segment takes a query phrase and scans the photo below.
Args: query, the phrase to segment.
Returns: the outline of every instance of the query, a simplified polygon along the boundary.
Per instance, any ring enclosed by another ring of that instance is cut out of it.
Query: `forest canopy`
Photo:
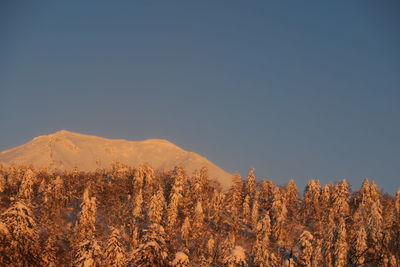
[[[383,194],[376,183],[365,178],[359,191],[352,191],[345,179],[333,184],[321,185],[319,180],[310,180],[304,190],[300,193],[294,180],[284,185],[277,185],[267,180],[258,181],[252,168],[244,180],[238,175],[232,176],[233,184],[229,190],[223,190],[216,182],[209,179],[207,168],[188,174],[181,165],[168,172],[158,172],[148,165],[142,165],[134,168],[115,163],[112,168],[93,172],[82,172],[78,170],[57,172],[25,166],[0,166],[0,262],[6,266],[340,266],[400,266],[400,190],[395,196]]]

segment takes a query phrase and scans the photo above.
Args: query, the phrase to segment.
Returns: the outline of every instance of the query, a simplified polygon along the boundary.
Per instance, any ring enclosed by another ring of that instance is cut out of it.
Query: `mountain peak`
[[[68,131],[69,130],[61,130],[54,133],[37,137],[25,144],[5,151],[0,152],[0,163],[5,165],[12,164],[20,165],[29,164],[40,168],[44,167],[56,170],[70,170],[76,167],[83,171],[93,171],[97,169],[105,168],[109,167],[112,163],[117,161],[130,166],[137,166],[146,162],[157,169],[168,170],[178,165],[183,165],[189,174],[204,167],[208,168],[210,178],[216,180],[225,188],[229,187],[231,183],[231,175],[205,158],[193,152],[186,151],[168,140],[160,139],[149,139],[142,141],[129,141],[121,139],[110,139]]]

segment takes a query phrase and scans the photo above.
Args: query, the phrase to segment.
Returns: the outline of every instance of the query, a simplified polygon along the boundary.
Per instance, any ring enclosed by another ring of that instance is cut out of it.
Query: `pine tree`
[[[120,231],[116,228],[114,228],[110,237],[108,240],[106,248],[104,252],[103,259],[103,266],[117,266],[115,267],[125,266],[126,264],[125,250],[123,244],[122,246]]]

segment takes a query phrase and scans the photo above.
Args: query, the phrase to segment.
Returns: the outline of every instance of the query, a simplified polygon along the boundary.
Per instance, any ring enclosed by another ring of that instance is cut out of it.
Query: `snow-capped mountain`
[[[119,139],[109,139],[62,130],[55,133],[36,137],[23,145],[0,152],[0,164],[8,165],[13,163],[17,165],[26,164],[31,164],[36,167],[47,167],[51,169],[70,170],[76,167],[80,170],[87,171],[91,171],[100,168],[108,168],[113,162],[118,161],[129,166],[137,166],[146,162],[157,169],[161,169],[168,170],[181,163],[185,168],[188,174],[191,174],[195,169],[208,168],[210,178],[216,180],[225,188],[231,184],[231,175],[205,158],[193,152],[186,151],[168,141],[160,139],[152,139],[141,141],[130,141]]]

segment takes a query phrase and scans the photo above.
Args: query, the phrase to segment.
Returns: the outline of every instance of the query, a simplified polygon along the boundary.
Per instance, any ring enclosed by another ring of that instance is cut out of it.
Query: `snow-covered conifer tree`
[[[309,232],[305,230],[301,235],[299,240],[298,242],[300,250],[299,261],[300,265],[306,267],[310,267],[312,266],[313,246],[312,242],[314,238],[312,234]]]
[[[225,195],[224,193],[214,192],[212,202],[211,218],[215,225],[218,226],[220,222],[222,213],[224,208]]]
[[[315,222],[318,222],[320,218],[320,214],[321,210],[320,205],[320,201],[321,191],[320,184],[319,180],[309,180],[308,184],[305,189],[302,203],[301,212],[303,220],[303,223],[307,225],[310,224],[313,226]]]
[[[186,267],[190,266],[190,264],[189,257],[183,252],[180,251],[176,253],[174,259],[171,263],[170,265],[173,267]]]
[[[258,192],[256,192],[253,202],[251,213],[251,216],[252,228],[254,232],[256,230],[259,218],[259,207],[258,196]]]
[[[129,262],[129,266],[141,267],[148,266],[167,266],[167,256],[168,258],[167,247],[165,241],[165,234],[164,229],[160,224],[152,223],[148,228],[143,231],[143,236],[141,240],[138,248],[133,252],[131,260]]]
[[[87,267],[95,267],[100,266],[101,260],[101,248],[98,243],[94,236],[91,236],[80,242],[77,245],[74,261],[74,266]]]
[[[126,261],[125,250],[123,245],[121,241],[121,236],[120,231],[116,228],[114,228],[110,237],[107,242],[107,245],[104,252],[103,257],[103,266],[114,266],[118,267],[126,265]]]
[[[246,186],[246,195],[247,193],[250,197],[251,202],[252,201],[256,191],[257,185],[256,178],[255,180],[254,168],[251,168],[248,173],[247,177]]]
[[[28,201],[32,198],[33,190],[33,186],[37,178],[36,179],[36,175],[31,169],[27,169],[27,170],[24,175],[19,189],[18,196],[21,199],[27,199]]]
[[[395,200],[395,209],[398,215],[400,215],[400,189],[398,189],[396,193]]]
[[[178,217],[178,210],[180,199],[181,201],[183,191],[184,173],[183,169],[176,167],[173,174],[174,182],[170,195],[169,201],[167,209],[167,220],[168,229],[172,229],[176,226]]]
[[[230,189],[229,190],[227,200],[227,206],[226,208],[229,214],[229,218],[230,220],[229,222],[233,230],[233,231],[237,232],[238,228],[238,224],[240,216],[240,209],[242,204],[243,198],[242,199],[243,191],[243,183],[241,179],[240,175],[236,174],[233,178],[233,183]]]
[[[248,266],[248,265],[246,261],[246,257],[244,248],[240,246],[235,246],[231,251],[224,259],[224,266],[231,267],[243,267]]]
[[[143,219],[143,212],[142,208],[143,204],[143,198],[142,189],[140,188],[136,191],[135,192],[135,196],[133,200],[132,207],[133,207],[132,214],[136,221],[141,221],[139,220]]]
[[[247,194],[244,200],[242,207],[242,219],[244,224],[248,224],[250,221],[250,195]]]
[[[346,227],[345,222],[343,218],[339,218],[339,223],[337,226],[335,230],[334,237],[334,251],[333,260],[334,266],[341,267],[345,266],[347,262],[347,255],[348,249],[347,238]]]
[[[204,218],[205,218],[201,202],[199,202],[201,201],[197,202],[194,212],[193,225],[192,223],[193,234],[193,238],[196,239],[203,235],[202,230],[203,230],[204,222]]]
[[[6,181],[4,175],[0,173],[0,193],[4,192],[4,191],[6,187]]]
[[[333,212],[335,216],[335,218],[344,217],[348,216],[350,212],[349,201],[349,186],[345,178],[342,181],[335,185],[334,194],[333,192],[332,199],[333,203],[332,204]]]
[[[277,243],[280,244],[282,243],[284,236],[284,230],[283,225],[286,219],[287,213],[287,211],[285,201],[280,190],[276,187],[274,188],[272,204],[270,213],[272,229],[272,236]]]
[[[40,265],[41,261],[39,254],[39,237],[36,223],[31,210],[24,202],[19,201],[12,204],[13,205],[1,215],[1,232],[8,233],[5,237],[4,242],[1,246],[1,251],[0,255],[2,264],[12,266],[35,266]],[[3,229],[6,225],[7,229]]]
[[[164,192],[162,188],[160,188],[151,198],[149,205],[148,211],[148,215],[150,222],[157,224],[160,224],[162,220],[165,204]]]
[[[89,188],[86,188],[83,195],[83,200],[81,204],[81,211],[79,214],[79,222],[77,228],[76,234],[78,240],[83,240],[87,237],[92,237],[95,231],[96,211],[97,213],[96,197],[90,197],[89,192]]]
[[[181,237],[182,239],[185,243],[187,246],[189,239],[190,241],[190,237],[191,227],[189,217],[185,217],[185,219],[182,225],[181,230]]]
[[[254,265],[261,267],[276,266],[277,264],[276,258],[273,251],[270,247],[270,241],[271,227],[269,214],[270,213],[266,212],[261,220],[258,222],[256,230],[256,240],[253,249],[252,253],[254,258]]]
[[[359,265],[363,265],[365,260],[365,255],[368,247],[367,246],[367,234],[363,225],[360,225],[356,230],[355,235],[354,246],[353,246],[355,262],[354,263]]]
[[[300,205],[298,189],[294,179],[291,179],[287,185],[285,187],[283,193],[285,200],[288,212],[288,218],[292,221],[296,221],[297,215],[298,217],[299,203]]]
[[[42,261],[44,265],[49,267],[53,267],[57,266],[56,258],[57,248],[55,247],[56,241],[57,241],[55,236],[54,235],[50,235],[47,239],[45,243],[45,247],[43,252],[42,250]]]

